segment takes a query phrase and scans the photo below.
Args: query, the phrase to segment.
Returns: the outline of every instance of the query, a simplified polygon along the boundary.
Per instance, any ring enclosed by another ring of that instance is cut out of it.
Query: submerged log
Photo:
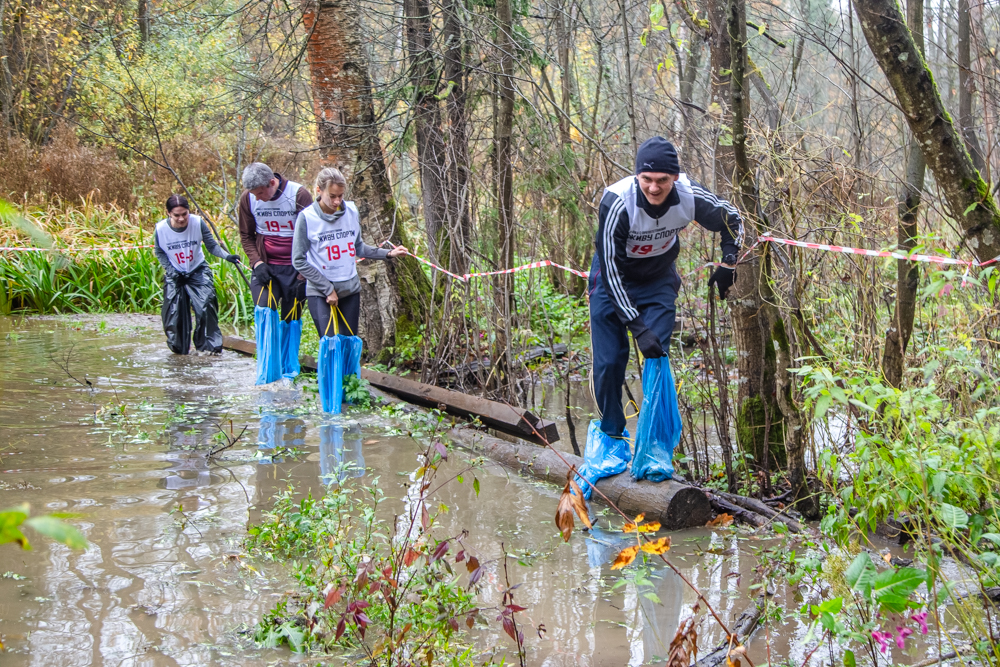
[[[728,638],[721,643],[712,651],[697,661],[694,667],[717,667],[726,662],[731,646],[735,647],[739,644],[745,645],[761,620],[765,607],[765,597],[761,594],[738,618],[730,628],[736,639],[731,643]]]
[[[647,520],[660,522],[665,529],[672,530],[700,526],[712,519],[714,514],[709,500],[704,491],[675,480],[658,483],[633,480],[627,471],[618,475],[600,480],[596,485],[597,489],[624,512],[633,516],[644,512]],[[519,472],[561,485],[566,483],[568,469],[562,459],[579,469],[583,463],[583,458],[567,453],[556,454],[552,449],[511,443],[467,429],[457,428],[450,430],[453,437],[470,448]],[[601,500],[600,495],[594,492],[593,499]]]
[[[540,419],[530,411],[474,396],[363,368],[360,376],[375,387],[391,393],[409,402],[427,407],[441,409],[449,414],[464,418],[478,418],[484,425],[509,435],[540,444],[556,442],[560,439],[555,422]],[[247,355],[256,354],[256,343],[235,337],[223,336],[223,347]],[[303,355],[299,360],[302,370],[316,372],[316,361],[312,356]]]

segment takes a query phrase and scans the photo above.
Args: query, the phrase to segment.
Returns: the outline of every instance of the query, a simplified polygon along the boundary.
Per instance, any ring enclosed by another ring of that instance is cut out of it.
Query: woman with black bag
[[[161,318],[169,347],[175,354],[188,354],[192,338],[191,321],[191,309],[195,315],[194,342],[197,351],[219,354],[222,349],[222,336],[218,321],[218,303],[212,271],[206,262],[202,245],[213,255],[235,264],[240,261],[237,255],[227,253],[216,241],[208,227],[200,217],[191,214],[186,197],[174,194],[166,202],[167,218],[157,223],[155,230],[155,253],[165,272],[163,303],[161,309]]]

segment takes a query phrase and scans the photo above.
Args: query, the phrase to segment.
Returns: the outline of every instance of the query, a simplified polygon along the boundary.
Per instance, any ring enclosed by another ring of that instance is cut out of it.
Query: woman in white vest
[[[359,214],[354,202],[344,200],[347,183],[340,170],[328,167],[321,170],[315,179],[316,201],[300,212],[295,224],[292,255],[292,266],[307,279],[306,294],[311,315],[321,338],[327,331],[331,315],[338,307],[344,318],[337,323],[342,326],[346,323],[349,330],[340,332],[357,334],[360,311],[360,283],[355,262],[359,258],[384,260],[406,254],[408,250],[401,246],[388,250],[366,245],[361,238]]]
[[[205,261],[202,245],[206,246],[211,254],[235,264],[240,261],[237,255],[227,253],[216,241],[201,217],[190,214],[188,202],[184,196],[171,195],[166,202],[168,217],[157,224],[155,230],[155,253],[165,272],[164,290],[161,318],[169,347],[175,354],[188,354],[191,342],[191,309],[195,316],[194,341],[196,349],[203,352],[220,353],[222,348],[222,336],[218,322],[218,305],[212,271]]]

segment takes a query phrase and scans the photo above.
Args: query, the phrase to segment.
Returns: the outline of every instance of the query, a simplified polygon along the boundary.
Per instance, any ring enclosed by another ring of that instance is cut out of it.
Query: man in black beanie
[[[677,153],[673,145],[661,137],[654,137],[641,144],[636,156],[636,175],[627,177],[606,188],[600,206],[595,255],[591,267],[589,285],[593,362],[592,386],[604,433],[615,438],[622,437],[625,426],[621,392],[629,356],[628,331],[632,333],[643,356],[650,359],[665,356],[674,327],[676,298],[682,281],[674,265],[679,252],[678,233],[693,221],[721,236],[722,263],[734,267],[743,234],[741,217],[734,206],[716,196],[681,173]],[[721,266],[713,272],[709,284],[718,286],[720,298],[725,299],[734,279],[734,268]]]

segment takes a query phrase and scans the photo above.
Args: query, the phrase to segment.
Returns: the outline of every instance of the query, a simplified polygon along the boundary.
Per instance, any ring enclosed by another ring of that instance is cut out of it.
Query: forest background
[[[150,252],[87,252],[89,246],[145,244],[168,193],[184,191],[236,249],[235,209],[243,166],[256,159],[307,185],[320,164],[336,164],[348,174],[368,243],[400,242],[454,274],[501,270],[544,258],[581,271],[589,269],[598,203],[605,186],[631,173],[636,144],[657,133],[675,141],[687,174],[741,207],[748,238],[731,297],[722,303],[708,290],[705,263],[720,259],[714,238],[693,226],[682,235],[680,327],[671,352],[686,428],[676,462],[689,479],[742,493],[783,498],[844,541],[890,517],[933,529],[916,542],[931,572],[942,548],[933,531],[969,561],[984,588],[994,585],[1000,529],[998,269],[1000,218],[994,197],[1000,184],[1000,4],[968,0],[822,2],[818,0],[526,1],[498,0],[319,0],[292,4],[270,0],[0,1],[0,192],[19,209],[4,217],[3,246],[54,243],[57,253],[5,253],[0,260],[0,309],[8,311],[155,310],[159,304],[159,272]],[[556,267],[462,282],[412,261],[363,264],[362,331],[372,360],[415,368],[424,378],[524,404],[539,373],[519,353],[533,345],[568,344],[568,358],[547,368],[560,383],[586,376],[590,353],[584,280]],[[832,253],[754,241],[763,236],[959,259],[964,265]],[[232,270],[220,265],[217,276],[225,318],[236,327],[249,323],[252,305]],[[11,224],[18,214],[34,225]]]

